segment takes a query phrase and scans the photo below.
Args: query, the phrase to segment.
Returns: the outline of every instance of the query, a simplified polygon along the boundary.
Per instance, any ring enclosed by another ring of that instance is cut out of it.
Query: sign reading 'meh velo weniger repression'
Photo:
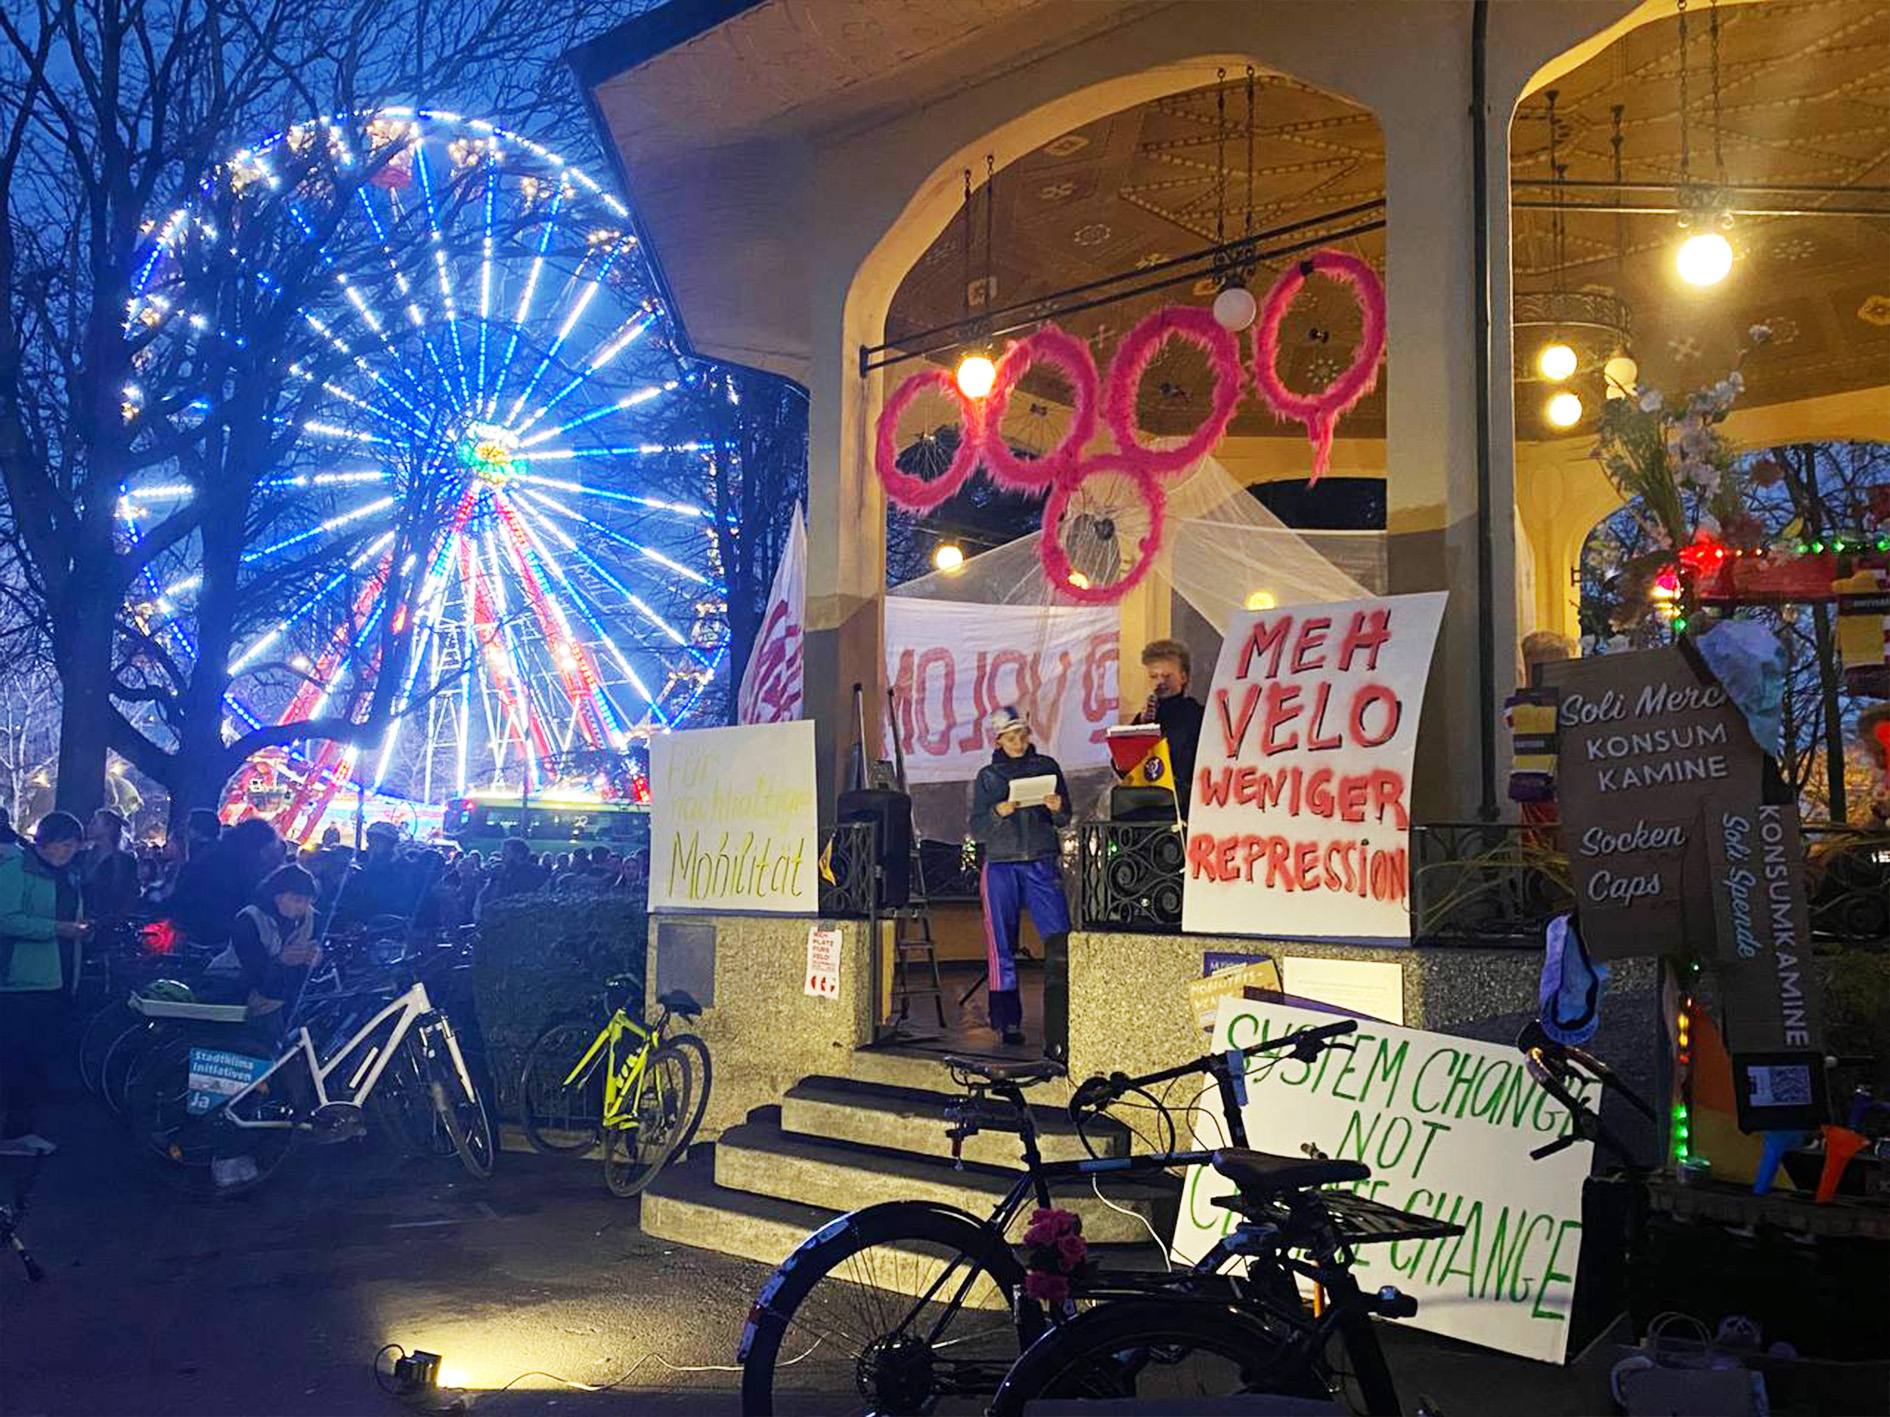
[[[819,904],[814,725],[809,719],[783,723],[669,733],[652,738],[652,857],[649,904],[655,909],[815,914]]]

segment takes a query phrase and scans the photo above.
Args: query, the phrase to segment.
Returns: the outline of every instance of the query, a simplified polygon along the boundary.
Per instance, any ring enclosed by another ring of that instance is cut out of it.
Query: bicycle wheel
[[[199,1198],[227,1198],[255,1189],[281,1168],[298,1136],[296,1128],[239,1128],[229,1121],[223,1109],[196,1115],[188,1107],[191,1038],[171,1035],[149,1050],[129,1081],[125,1110],[139,1155],[165,1184]],[[241,1103],[247,1118],[259,1117],[266,1110],[284,1110],[260,1089]]]
[[[988,1410],[989,1417],[1020,1417],[1038,1400],[1159,1400],[1179,1411],[1207,1398],[1256,1393],[1330,1401],[1333,1395],[1322,1372],[1289,1351],[1282,1334],[1257,1315],[1214,1302],[1149,1298],[1101,1304],[1046,1332],[1010,1369]]]
[[[606,1118],[604,1129],[604,1167],[606,1184],[612,1193],[620,1197],[634,1196],[646,1188],[680,1146],[693,1113],[695,1091],[692,1055],[667,1043],[648,1054],[637,1097],[626,1100],[626,1115]]]
[[[595,1060],[589,1072],[576,1083],[566,1086],[566,1079],[595,1039],[596,1031],[589,1023],[568,1019],[548,1026],[531,1046],[521,1070],[519,1088],[521,1122],[528,1141],[537,1152],[550,1155],[576,1155],[592,1149],[601,1139],[605,1064],[602,1058]]]
[[[486,1179],[492,1174],[496,1149],[490,1119],[482,1100],[466,1080],[449,1025],[442,1017],[438,1036],[429,1044],[428,1057],[431,1074],[430,1089],[437,1117],[467,1173],[477,1179]]]
[[[143,1055],[164,1037],[156,1025],[137,1015],[138,1022],[115,1038],[106,1052],[101,1068],[100,1096],[114,1115],[124,1115],[127,1089],[130,1077]]]
[[[127,1031],[144,1023],[144,1019],[122,998],[108,1004],[89,1020],[81,1036],[78,1057],[79,1074],[87,1090],[101,1094],[104,1061],[113,1044]]]
[[[685,1154],[693,1141],[705,1114],[712,1086],[713,1073],[708,1047],[699,1037],[691,1034],[676,1034],[665,1040],[665,1046],[677,1049],[692,1055],[691,1076],[694,1093],[687,1121],[673,1154],[679,1156]]]
[[[913,1414],[928,1411],[942,1397],[992,1394],[1019,1353],[1019,1328],[1009,1304],[1024,1279],[1017,1258],[1002,1237],[962,1212],[925,1202],[901,1201],[878,1205],[841,1217],[811,1236],[779,1268],[756,1298],[737,1354],[743,1365],[743,1412],[749,1417],[772,1417],[777,1395],[797,1390],[820,1395],[822,1412]],[[839,1406],[838,1392],[853,1395],[849,1405]]]
[[[389,1133],[407,1154],[418,1157],[443,1158],[455,1155],[455,1144],[440,1120],[422,1058],[409,1035],[388,1063],[367,1102],[377,1124]]]

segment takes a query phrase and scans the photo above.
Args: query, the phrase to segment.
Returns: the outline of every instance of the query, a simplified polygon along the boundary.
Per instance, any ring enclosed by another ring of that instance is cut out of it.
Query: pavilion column
[[[1426,696],[1412,799],[1417,820],[1474,820],[1481,800],[1486,701],[1494,712],[1495,787],[1500,806],[1510,754],[1499,707],[1513,687],[1516,644],[1513,441],[1510,378],[1507,99],[1492,103],[1485,163],[1489,174],[1492,340],[1489,536],[1493,593],[1484,605],[1478,589],[1477,419],[1473,177],[1468,40],[1431,53],[1428,82],[1400,89],[1377,111],[1387,144],[1387,301],[1388,305],[1387,512],[1389,588],[1394,594],[1443,589],[1451,591]],[[1486,618],[1489,665],[1482,667]]]

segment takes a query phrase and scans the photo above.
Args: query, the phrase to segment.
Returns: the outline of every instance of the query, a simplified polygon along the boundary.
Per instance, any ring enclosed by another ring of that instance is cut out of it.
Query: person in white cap
[[[1027,905],[1045,950],[1045,1052],[1060,1057],[1067,1039],[1067,944],[1070,922],[1059,866],[1061,848],[1057,829],[1070,821],[1069,792],[1060,765],[1032,745],[1029,723],[1015,708],[994,711],[985,725],[997,744],[991,763],[981,770],[974,785],[970,833],[986,849],[981,885],[988,963],[990,1024],[1010,1046],[1024,1043],[1023,1020],[1015,958],[1022,909]],[[1019,806],[1010,799],[1013,780],[1052,775],[1056,789],[1039,805]]]

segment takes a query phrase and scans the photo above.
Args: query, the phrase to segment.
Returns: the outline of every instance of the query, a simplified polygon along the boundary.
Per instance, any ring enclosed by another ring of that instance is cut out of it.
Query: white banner
[[[1104,731],[1118,721],[1118,615],[1112,607],[993,606],[888,595],[885,604],[886,680],[894,692],[909,784],[970,780],[989,762],[994,745],[985,732],[985,720],[998,707],[1015,706],[1029,719],[1038,749],[1056,758],[1067,774],[1108,763]]]
[[[1440,592],[1241,613],[1230,618],[1206,709],[1195,770],[1183,903],[1185,931],[1351,939],[1409,939],[1409,782],[1426,679],[1446,596]]]
[[[815,914],[818,906],[814,722],[803,719],[790,722],[658,734],[651,739],[652,792],[649,903],[652,909]]]
[[[1568,1131],[1568,1114],[1529,1077],[1522,1053],[1508,1046],[1362,1021],[1351,1052],[1325,1051],[1311,1064],[1287,1060],[1250,1074],[1243,1116],[1252,1149],[1296,1158],[1307,1142],[1336,1159],[1363,1161],[1372,1177],[1347,1187],[1384,1204],[1465,1227],[1464,1236],[1360,1246],[1354,1274],[1367,1293],[1390,1284],[1419,1301],[1414,1327],[1538,1360],[1560,1363],[1565,1355],[1581,1238],[1582,1186],[1591,1168],[1592,1146],[1584,1141],[1539,1162],[1528,1153]],[[1192,1264],[1237,1222],[1211,1201],[1235,1188],[1208,1165],[1190,1170],[1177,1223],[1175,1251]],[[1331,1014],[1232,998],[1222,1003],[1214,1038],[1215,1050],[1250,1046],[1305,1026],[1331,1022]],[[1196,1112],[1195,1144],[1206,1149],[1228,1144],[1216,1096],[1211,1090]]]
[[[765,614],[743,674],[738,699],[738,722],[742,724],[766,724],[796,720],[804,714],[804,652],[806,535],[799,505],[795,506],[789,537],[775,576]]]

